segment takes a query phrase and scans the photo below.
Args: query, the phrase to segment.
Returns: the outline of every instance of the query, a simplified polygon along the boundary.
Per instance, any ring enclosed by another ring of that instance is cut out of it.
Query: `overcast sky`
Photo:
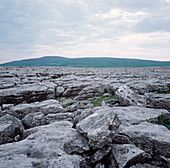
[[[170,61],[170,0],[0,0],[0,63],[16,60],[46,56],[63,56],[72,58],[81,57],[105,57],[132,58],[154,60]]]

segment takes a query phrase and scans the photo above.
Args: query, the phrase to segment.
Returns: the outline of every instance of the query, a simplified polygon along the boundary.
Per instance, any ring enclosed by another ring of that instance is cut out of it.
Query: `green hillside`
[[[18,61],[14,61],[2,64],[0,64],[0,66],[49,66],[68,67],[144,67],[163,66],[170,66],[170,61],[156,61],[144,60],[134,59],[114,58],[103,57],[77,58],[70,58],[55,56],[46,56],[44,57],[31,59],[27,59]]]

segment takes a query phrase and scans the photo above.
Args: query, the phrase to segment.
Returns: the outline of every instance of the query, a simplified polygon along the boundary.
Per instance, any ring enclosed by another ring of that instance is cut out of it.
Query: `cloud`
[[[40,57],[46,55],[59,55],[71,57],[92,56],[103,56],[128,57],[161,60],[167,60],[170,43],[169,37],[170,27],[170,5],[169,0],[139,0],[106,0],[65,0],[61,1],[57,0],[34,0],[30,1],[26,0],[9,0],[7,1],[0,1],[0,55],[0,62],[11,61],[11,60],[34,57]],[[159,57],[158,53],[165,56],[163,57]],[[154,38],[156,36],[163,37],[161,38]]]

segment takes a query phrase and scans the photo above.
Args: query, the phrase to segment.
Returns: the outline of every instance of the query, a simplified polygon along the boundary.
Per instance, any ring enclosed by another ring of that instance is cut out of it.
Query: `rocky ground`
[[[42,67],[0,67],[0,168],[166,168],[170,167],[170,82],[170,67],[138,68],[72,68]]]

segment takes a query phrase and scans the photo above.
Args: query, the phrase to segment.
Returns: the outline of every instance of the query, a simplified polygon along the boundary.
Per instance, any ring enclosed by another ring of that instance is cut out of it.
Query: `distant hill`
[[[170,61],[153,61],[149,60],[131,59],[118,58],[100,57],[94,57],[86,58],[88,57],[82,58],[69,58],[57,56],[45,56],[45,57],[29,59],[22,60],[18,61],[14,61],[2,64],[0,64],[0,66],[48,66],[67,67],[110,67],[145,67],[164,66],[170,66]]]

